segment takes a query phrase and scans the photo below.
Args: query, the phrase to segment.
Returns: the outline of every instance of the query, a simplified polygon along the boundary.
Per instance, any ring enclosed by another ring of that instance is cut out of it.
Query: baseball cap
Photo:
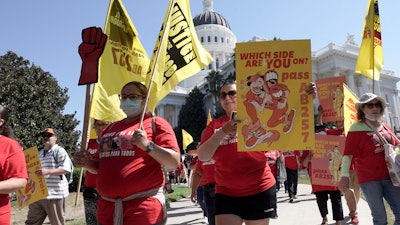
[[[50,128],[46,128],[41,132],[44,133],[49,133],[54,135],[57,136],[57,135],[54,129]]]

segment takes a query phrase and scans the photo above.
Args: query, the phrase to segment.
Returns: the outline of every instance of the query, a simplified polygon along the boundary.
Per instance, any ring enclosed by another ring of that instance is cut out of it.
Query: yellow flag
[[[207,123],[206,125],[208,125],[212,120],[211,112],[209,108],[208,112]]]
[[[344,99],[343,103],[344,109],[344,127],[345,135],[347,135],[347,133],[350,127],[353,123],[357,122],[357,112],[355,107],[355,103],[360,101],[356,95],[355,95],[347,85],[343,83],[343,89]]]
[[[153,113],[158,102],[166,96],[172,89],[176,87],[179,82],[197,73],[211,62],[212,58],[199,41],[194,27],[190,11],[189,0],[170,0],[167,12],[155,46],[149,68],[146,84],[149,88],[150,81],[152,81],[151,88],[149,91],[149,95],[148,109]]]
[[[187,146],[193,142],[193,138],[186,130],[182,129],[182,139],[183,149],[186,150]]]
[[[355,72],[362,74],[373,80],[380,80],[380,73],[384,63],[382,46],[381,31],[380,20],[378,6],[378,0],[369,0],[369,4],[364,25],[362,41],[356,66]]]
[[[95,84],[92,98],[90,116],[92,118],[108,121],[118,121],[126,116],[120,108],[120,101],[118,95],[123,85],[131,81],[139,81],[144,83],[146,79],[146,75],[149,63],[148,57],[138,38],[138,34],[123,5],[119,0],[111,0],[109,5],[105,27],[105,32],[108,36],[104,51],[99,62],[99,82]]]

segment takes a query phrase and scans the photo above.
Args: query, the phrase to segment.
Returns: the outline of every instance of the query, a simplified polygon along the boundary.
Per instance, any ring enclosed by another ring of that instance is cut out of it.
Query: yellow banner
[[[182,139],[183,149],[186,150],[187,146],[193,142],[193,138],[186,130],[182,129]]]
[[[358,98],[351,90],[346,84],[343,84],[344,102],[343,101],[344,113],[344,128],[345,134],[346,136],[349,129],[352,124],[358,121],[357,116],[357,112],[355,107],[355,103],[359,102]]]
[[[208,113],[207,120],[207,124],[205,125],[207,125],[211,122],[212,122],[211,110],[209,108]]]
[[[107,121],[118,121],[126,116],[120,108],[120,101],[118,95],[125,84],[131,81],[139,81],[144,83],[146,79],[146,75],[149,63],[148,57],[138,38],[138,34],[123,5],[119,0],[111,0],[109,6],[105,27],[105,32],[108,36],[104,51],[99,62],[99,82],[95,84],[92,98],[90,116],[92,118]]]
[[[364,25],[362,41],[360,48],[357,62],[355,72],[362,74],[371,79],[376,80],[380,80],[380,73],[384,63],[382,45],[381,30],[379,13],[378,4],[378,0],[369,0],[369,2]]]
[[[211,62],[212,58],[199,41],[196,33],[190,11],[189,0],[170,0],[167,12],[155,46],[149,68],[149,71],[146,83],[148,87],[151,79],[153,81],[149,96],[148,109],[152,112],[154,112],[156,105],[160,101],[173,89],[177,86],[179,82],[195,74],[201,70]]]
[[[18,208],[20,209],[37,201],[43,199],[48,196],[48,191],[45,178],[42,176],[38,176],[35,172],[42,167],[38,153],[38,148],[35,146],[28,149],[24,150],[25,157],[27,168],[28,174],[29,176],[28,181],[25,187],[17,191],[16,193]]]
[[[312,79],[311,45],[310,40],[300,40],[282,41],[275,41],[236,43],[236,70],[238,119],[242,121],[238,126],[238,151],[292,150],[306,150],[314,148],[314,122],[313,97],[307,94],[306,90]]]

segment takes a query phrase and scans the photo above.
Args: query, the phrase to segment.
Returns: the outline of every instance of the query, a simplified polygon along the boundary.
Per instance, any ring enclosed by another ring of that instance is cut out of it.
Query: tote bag
[[[400,150],[398,146],[394,146],[387,141],[380,133],[369,124],[367,124],[369,127],[373,129],[381,141],[382,141],[384,148],[385,161],[388,169],[391,181],[394,186],[400,187]],[[384,126],[384,128],[391,134],[392,138],[397,138],[389,129]]]

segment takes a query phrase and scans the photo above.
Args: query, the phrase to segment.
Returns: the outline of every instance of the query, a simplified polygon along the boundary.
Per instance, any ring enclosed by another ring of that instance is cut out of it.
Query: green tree
[[[47,127],[56,128],[58,139],[57,143],[64,147],[71,155],[78,149],[78,140],[81,132],[75,130],[79,122],[75,117],[76,113],[70,114],[64,114],[62,113],[69,98],[67,88],[61,88],[58,84],[57,80],[49,73],[43,71],[40,67],[33,65],[27,60],[10,51],[3,56],[0,56],[0,103],[11,111],[9,121],[14,131],[16,137],[24,149],[37,145],[39,149],[43,147],[41,140],[40,134],[43,129]]]
[[[212,70],[209,73],[205,78],[206,82],[204,86],[204,90],[206,91],[206,96],[213,99],[211,102],[213,102],[216,110],[215,115],[214,113],[213,118],[217,118],[225,114],[224,111],[220,105],[219,100],[219,90],[226,80],[227,79],[224,79],[222,74],[219,73],[219,71]],[[234,75],[230,75],[230,77],[234,77]]]
[[[186,98],[186,102],[182,107],[179,113],[178,122],[178,126],[175,130],[177,137],[177,139],[181,149],[182,149],[182,129],[186,130],[193,138],[194,140],[192,144],[188,146],[188,149],[193,149],[193,145],[195,146],[200,140],[201,136],[201,132],[202,132],[206,125],[207,117],[206,113],[203,107],[204,103],[203,102],[204,95],[196,85],[192,90]]]

